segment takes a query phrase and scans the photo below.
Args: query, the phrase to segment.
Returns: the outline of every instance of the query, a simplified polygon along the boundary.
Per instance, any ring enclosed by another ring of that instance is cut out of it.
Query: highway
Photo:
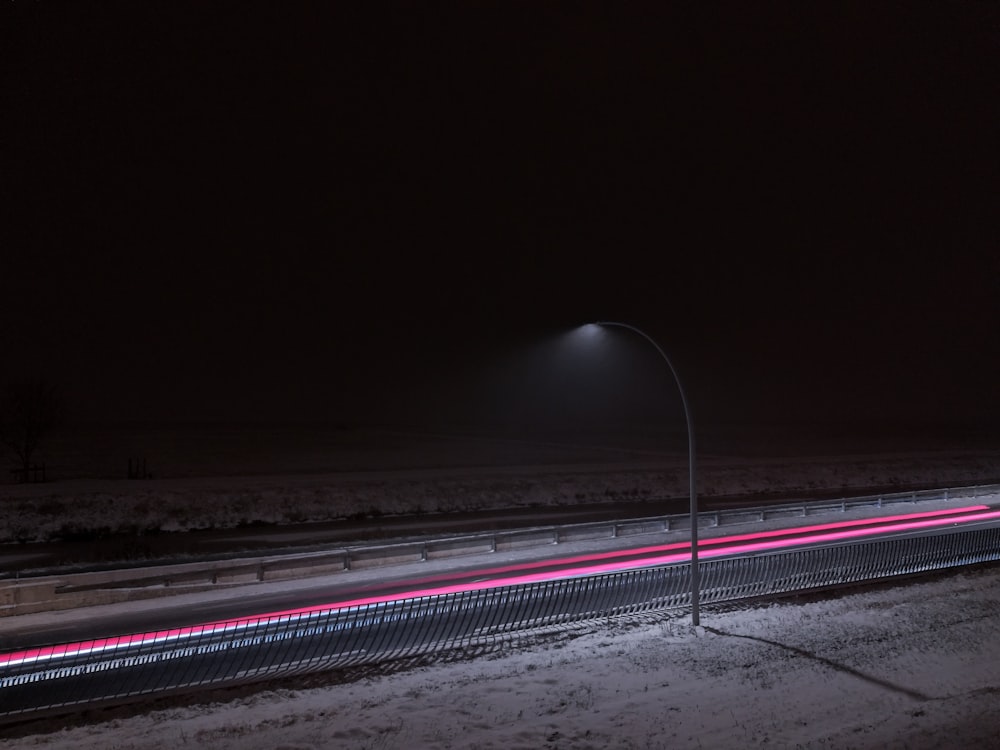
[[[111,634],[134,633],[252,617],[275,611],[285,612],[329,607],[338,601],[356,601],[379,595],[396,596],[408,591],[462,584],[479,580],[497,585],[525,582],[533,575],[534,580],[617,570],[635,566],[687,562],[690,554],[686,531],[671,535],[679,540],[657,545],[636,545],[636,539],[623,538],[610,544],[594,541],[581,545],[548,545],[531,549],[519,555],[495,553],[487,556],[491,563],[483,565],[483,557],[468,558],[461,557],[410,566],[387,567],[336,575],[303,585],[284,584],[243,588],[239,597],[206,595],[181,607],[172,607],[166,600],[152,612],[143,606],[95,608],[83,621],[62,612],[43,619],[38,617],[0,620],[0,651],[101,638]],[[738,534],[720,534],[718,528],[705,534],[699,546],[701,559],[709,559],[724,553],[739,553],[739,544],[749,544],[745,552],[795,547],[803,536],[838,533],[845,539],[865,536],[896,522],[939,524],[937,520],[989,509],[986,505],[965,503],[961,506],[919,513],[892,513],[874,518],[841,520]],[[18,629],[18,620],[27,620],[31,625]],[[825,536],[823,542],[836,538]]]
[[[465,565],[447,572],[297,590],[248,599],[217,602],[208,608],[175,608],[119,620],[111,631],[107,622],[86,622],[70,629],[68,638],[53,639],[53,631],[20,635],[0,653],[0,715],[14,716],[48,706],[63,707],[242,681],[420,653],[518,629],[634,611],[684,605],[688,599],[690,545],[681,541],[491,565]],[[703,600],[710,602],[933,569],[991,558],[1000,547],[1000,510],[980,503],[956,507],[715,536],[701,541],[698,554],[704,565]],[[131,627],[153,619],[154,628]]]

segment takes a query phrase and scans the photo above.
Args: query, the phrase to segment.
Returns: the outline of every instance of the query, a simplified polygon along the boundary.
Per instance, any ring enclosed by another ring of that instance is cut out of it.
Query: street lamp
[[[681,399],[685,415],[687,430],[689,454],[690,521],[691,529],[691,590],[692,622],[693,626],[698,626],[700,621],[699,608],[700,579],[698,559],[698,510],[696,486],[695,455],[695,440],[691,413],[683,386],[676,370],[664,351],[648,334],[629,324],[610,321],[600,321],[593,324],[602,327],[619,327],[627,329],[646,339],[657,351],[667,364],[675,380]]]

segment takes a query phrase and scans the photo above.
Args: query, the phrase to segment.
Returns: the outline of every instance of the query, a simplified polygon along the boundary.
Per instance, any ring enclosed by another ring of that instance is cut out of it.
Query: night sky
[[[116,420],[316,420],[334,423],[512,423],[576,418],[583,409],[640,421],[678,413],[668,374],[652,349],[619,330],[593,352],[558,335],[594,319],[621,320],[645,330],[671,355],[701,422],[995,425],[1000,418],[1000,199],[1000,6],[986,2],[557,3],[553,2],[440,3],[70,2],[14,0],[0,10],[1,360],[5,376],[40,375],[60,385],[76,418]]]

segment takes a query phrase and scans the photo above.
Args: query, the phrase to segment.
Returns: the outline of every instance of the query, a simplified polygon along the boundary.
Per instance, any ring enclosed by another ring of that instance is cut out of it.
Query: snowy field
[[[259,523],[288,524],[367,516],[487,510],[533,506],[557,506],[688,497],[687,458],[685,439],[628,435],[568,436],[531,440],[344,430],[306,431],[200,429],[119,431],[67,438],[49,448],[51,482],[33,485],[0,484],[0,542],[32,542],[85,537],[89,534],[139,534],[211,528],[221,529]],[[775,496],[807,498],[819,493],[863,494],[870,490],[950,487],[1000,482],[1000,446],[982,442],[919,441],[912,437],[875,444],[861,439],[796,439],[793,434],[764,445],[753,436],[723,440],[706,438],[698,460],[698,489],[700,497],[741,496],[772,503]],[[133,481],[123,478],[128,455],[148,456],[153,478]],[[122,472],[113,475],[111,456]]]
[[[36,726],[27,737],[0,731],[0,748],[71,750],[212,748],[216,750],[267,750],[457,748],[853,748],[996,748],[1000,722],[1000,568],[992,567],[873,588],[865,591],[733,609],[706,608],[697,632],[683,614],[606,621],[495,645],[460,659],[444,656],[386,673],[358,672],[350,679],[319,687],[285,686],[250,695],[218,697],[210,704],[162,705],[146,714],[120,708],[61,729],[59,724]]]

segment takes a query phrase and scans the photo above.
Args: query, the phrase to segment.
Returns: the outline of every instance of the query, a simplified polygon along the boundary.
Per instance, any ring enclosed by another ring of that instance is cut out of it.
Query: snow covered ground
[[[387,674],[360,672],[353,680],[317,687],[280,688],[206,705],[164,706],[144,715],[131,710],[107,711],[99,722],[61,728],[56,723],[23,737],[0,732],[0,748],[63,750],[211,747],[215,750],[312,750],[318,748],[708,748],[994,748],[1000,733],[1000,568],[992,566],[856,592],[729,609],[705,608],[700,629],[693,630],[684,614],[605,621],[529,637],[476,652],[468,660],[444,656]]]
[[[33,485],[0,485],[0,543],[82,538],[94,534],[130,534],[212,528],[221,529],[257,523],[288,524],[366,516],[485,510],[534,506],[559,506],[688,497],[687,448],[663,452],[657,439],[611,436],[584,444],[546,440],[507,440],[459,436],[325,431],[317,433],[191,430],[82,437],[53,456],[53,482]],[[1000,448],[983,440],[973,446],[940,441],[920,449],[910,441],[889,441],[879,449],[859,439],[831,441],[785,439],[766,449],[748,439],[731,446],[741,453],[701,453],[698,462],[698,489],[700,497],[759,496],[763,502],[795,492],[805,499],[819,493],[863,494],[872,488],[937,488],[992,483],[1000,479]],[[126,457],[132,445],[149,448],[158,477],[135,482],[98,471],[108,455]]]

